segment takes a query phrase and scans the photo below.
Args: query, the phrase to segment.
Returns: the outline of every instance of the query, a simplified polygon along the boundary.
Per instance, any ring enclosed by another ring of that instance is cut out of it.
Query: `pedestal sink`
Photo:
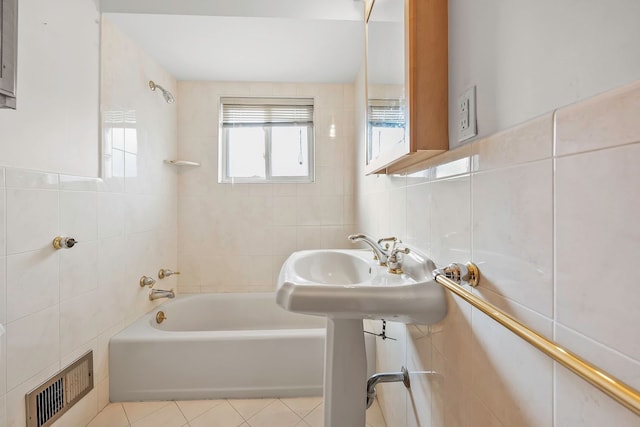
[[[393,274],[373,260],[371,251],[357,250],[312,250],[295,252],[285,261],[280,272],[276,296],[278,305],[291,312],[327,316],[324,397],[324,427],[364,427],[366,406],[366,360],[362,319],[382,319],[406,323],[432,324],[441,320],[446,314],[444,289],[432,280],[431,271],[436,268],[432,261],[412,248],[411,252],[403,257],[403,274]]]

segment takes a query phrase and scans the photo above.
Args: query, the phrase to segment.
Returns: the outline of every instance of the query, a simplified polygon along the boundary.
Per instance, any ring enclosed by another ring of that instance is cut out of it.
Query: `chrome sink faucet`
[[[371,247],[375,255],[375,259],[379,260],[379,265],[386,266],[389,255],[393,250],[398,239],[394,237],[384,238],[380,239],[376,241],[372,238],[364,234],[354,234],[347,237],[353,243],[362,241]],[[389,250],[389,244],[387,243],[383,248],[382,243],[384,242],[392,242],[393,244],[391,250]]]
[[[173,299],[175,296],[173,289],[169,290],[164,290],[152,289],[149,294],[149,299],[153,301],[154,300],[162,298],[168,298]]]

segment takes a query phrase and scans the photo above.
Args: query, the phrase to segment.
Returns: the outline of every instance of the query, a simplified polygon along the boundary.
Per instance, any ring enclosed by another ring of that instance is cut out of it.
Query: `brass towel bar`
[[[536,348],[588,382],[636,414],[640,416],[640,392],[611,375],[588,362],[554,342],[537,333],[503,311],[473,294],[462,287],[461,282],[467,282],[475,287],[479,279],[479,271],[473,263],[463,264],[452,264],[442,269],[433,270],[434,279],[438,283],[487,315]]]

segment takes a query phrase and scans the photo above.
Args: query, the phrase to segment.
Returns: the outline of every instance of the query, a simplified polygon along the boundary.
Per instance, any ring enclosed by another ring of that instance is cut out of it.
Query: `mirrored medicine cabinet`
[[[369,0],[365,2],[366,42],[366,165],[365,170],[366,174],[399,172],[422,161],[446,151],[448,147],[448,29],[447,0]]]

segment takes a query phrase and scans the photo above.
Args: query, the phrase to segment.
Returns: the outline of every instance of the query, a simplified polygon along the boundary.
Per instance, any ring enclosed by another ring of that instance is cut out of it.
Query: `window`
[[[400,99],[370,99],[368,103],[368,127],[370,144],[368,144],[369,151],[368,156],[369,160],[376,159],[382,152],[386,152],[398,144],[402,144],[405,139],[405,110],[404,105]]]
[[[103,154],[102,173],[104,178],[119,177],[125,177],[129,178],[137,176],[137,166],[138,161],[137,154],[137,143],[136,110],[130,110],[128,111],[105,111],[103,114]]]
[[[219,182],[228,183],[293,182],[313,182],[314,174],[314,144],[313,99],[271,98],[221,98],[219,157]]]

